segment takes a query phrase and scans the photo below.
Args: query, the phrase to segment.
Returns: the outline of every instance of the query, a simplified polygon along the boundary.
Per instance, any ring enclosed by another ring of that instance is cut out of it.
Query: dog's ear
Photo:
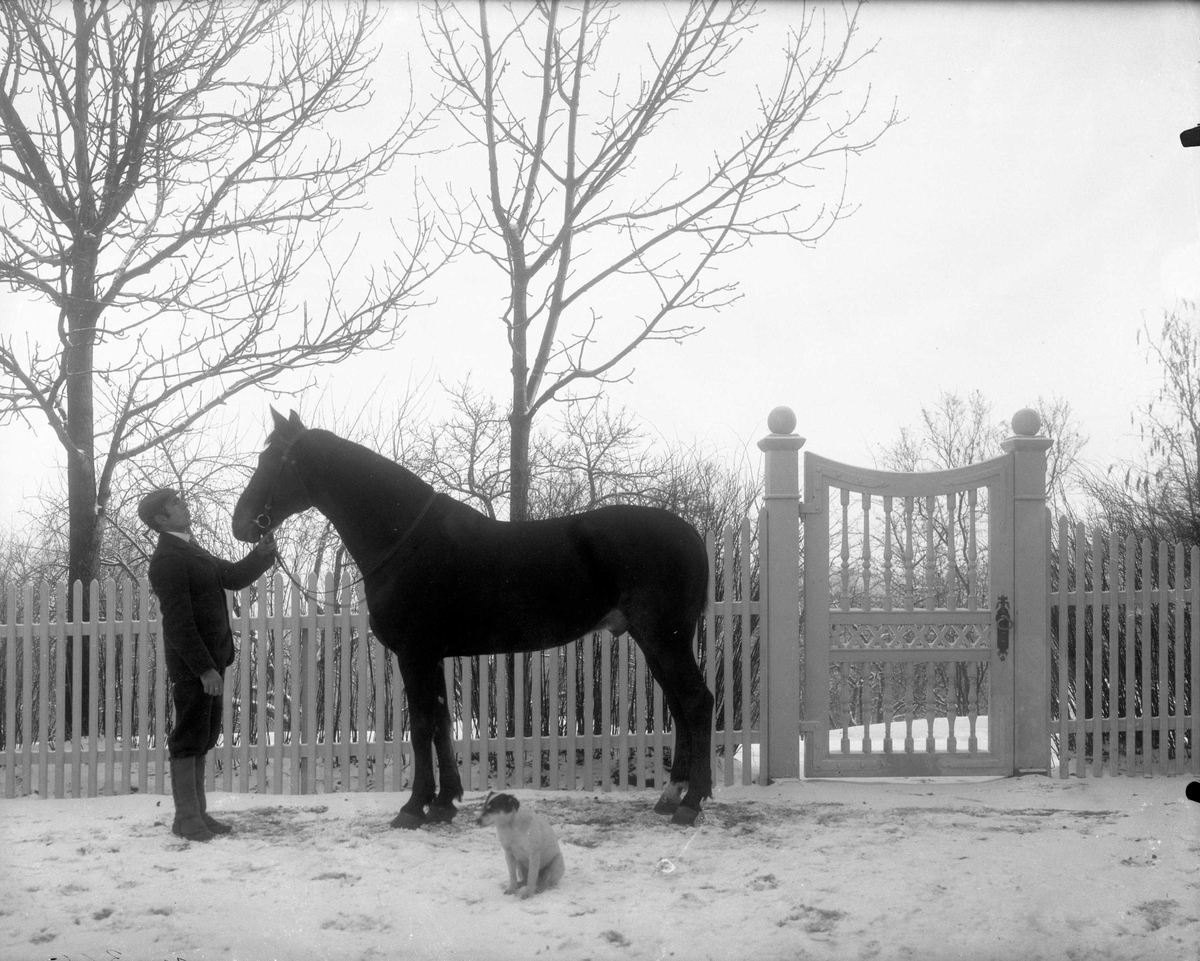
[[[481,810],[485,811],[488,809],[489,803],[495,794],[494,790],[489,790],[482,803]]]

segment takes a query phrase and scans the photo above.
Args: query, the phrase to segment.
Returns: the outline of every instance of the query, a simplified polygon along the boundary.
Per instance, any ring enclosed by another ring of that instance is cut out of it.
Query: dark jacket
[[[235,661],[235,652],[225,591],[242,589],[252,583],[274,563],[274,554],[262,555],[252,552],[236,563],[217,558],[201,547],[169,533],[162,533],[149,566],[149,581],[159,600],[161,631],[168,675],[174,680],[201,675],[210,669],[222,671]]]

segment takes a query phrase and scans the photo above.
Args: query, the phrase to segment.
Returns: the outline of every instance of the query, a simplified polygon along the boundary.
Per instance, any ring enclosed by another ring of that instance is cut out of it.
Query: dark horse
[[[670,779],[655,809],[691,825],[713,785],[709,757],[714,699],[692,654],[692,638],[705,602],[708,568],[703,542],[692,526],[666,510],[637,506],[610,506],[557,519],[514,523],[497,522],[441,493],[401,466],[365,448],[320,429],[305,429],[294,411],[287,420],[272,409],[275,425],[257,468],[235,508],[232,526],[238,540],[255,541],[290,515],[315,507],[331,521],[362,572],[372,632],[397,658],[409,704],[415,769],[412,794],[391,825],[412,829],[427,821],[449,821],[462,797],[442,663],[444,657],[535,651],[563,645],[595,630],[628,631],[641,648],[677,727]],[[437,755],[440,787],[435,791],[433,750]]]

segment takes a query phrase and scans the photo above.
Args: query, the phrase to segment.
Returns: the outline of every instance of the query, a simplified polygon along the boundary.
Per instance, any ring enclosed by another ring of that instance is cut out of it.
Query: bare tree
[[[883,469],[904,472],[939,471],[967,466],[1001,455],[1000,442],[1012,433],[1009,424],[995,416],[994,404],[978,391],[971,391],[965,399],[956,393],[943,391],[931,406],[922,406],[920,426],[902,428],[899,440],[881,450],[877,461]],[[1042,432],[1054,441],[1047,455],[1047,491],[1053,514],[1075,515],[1082,468],[1079,457],[1088,439],[1080,431],[1069,402],[1059,397],[1037,398],[1036,407],[1042,417]],[[982,516],[987,509],[981,504],[972,509],[968,500],[961,497],[955,501],[955,516],[948,516],[945,502],[939,497],[931,520],[937,566],[930,587],[940,605],[952,593],[960,604],[965,603],[968,590],[968,572],[973,561],[970,556],[968,539],[960,535],[952,538],[959,555],[956,582],[951,582],[945,552],[951,541],[950,530],[965,531],[971,528],[970,511]],[[927,508],[920,497],[913,506],[919,529],[924,529]],[[893,543],[902,543],[903,534],[897,517],[891,519]],[[986,584],[986,561],[981,561],[978,584]]]
[[[994,404],[978,391],[972,391],[965,399],[956,393],[943,391],[932,405],[921,407],[921,424],[916,427],[902,427],[899,440],[883,449],[879,460],[885,469],[906,472],[920,472],[957,468],[998,456],[1001,441],[1009,433],[994,415]]]
[[[1118,532],[1189,544],[1200,543],[1200,315],[1194,302],[1183,300],[1173,310],[1166,311],[1156,337],[1146,323],[1138,335],[1139,344],[1144,335],[1150,362],[1158,364],[1162,380],[1155,398],[1131,415],[1131,425],[1139,428],[1146,449],[1140,461],[1113,465],[1105,473],[1096,472],[1088,478],[1087,491],[1095,505],[1094,519]]]
[[[588,0],[573,5],[547,0],[529,6],[439,5],[422,27],[455,118],[487,168],[486,188],[471,198],[485,227],[469,248],[499,266],[507,281],[504,321],[511,358],[511,519],[524,519],[530,510],[532,426],[541,408],[582,383],[601,383],[627,375],[630,355],[649,340],[681,341],[697,332],[695,313],[724,307],[737,298],[737,282],[716,269],[753,240],[777,237],[812,246],[851,210],[844,199],[848,158],[870,149],[897,119],[894,109],[867,130],[869,93],[847,109],[836,104],[843,79],[873,48],[856,53],[857,5],[828,16],[823,9],[797,5],[772,91],[757,90],[741,107],[747,123],[736,139],[714,145],[707,162],[679,157],[670,140],[676,119],[734,64],[733,55],[754,24],[752,3],[702,0],[660,11],[655,38],[621,33],[614,7]],[[604,68],[609,47],[623,57],[620,71]],[[646,49],[641,67],[630,69],[629,52]],[[823,168],[840,160],[836,174]]]
[[[943,391],[933,405],[921,407],[921,424],[915,428],[903,427],[898,441],[882,449],[879,462],[885,469],[908,472],[953,469],[999,456],[1001,441],[1012,433],[1009,423],[996,417],[994,404],[979,391],[971,391],[965,399],[956,393]],[[1038,396],[1035,406],[1042,418],[1041,432],[1054,441],[1047,455],[1047,490],[1050,507],[1055,515],[1072,513],[1080,494],[1081,453],[1088,440],[1080,429],[1070,402],[1056,395],[1049,398]]]
[[[117,4],[99,0],[15,0],[0,7],[0,282],[35,303],[27,336],[0,339],[0,417],[48,424],[66,452],[69,511],[69,578],[88,581],[99,573],[114,474],[123,465],[201,423],[208,413],[248,387],[272,385],[285,372],[335,362],[365,347],[391,343],[400,315],[433,269],[430,219],[417,207],[396,261],[371,272],[350,261],[351,246],[334,257],[333,218],[362,204],[367,184],[413,146],[427,118],[400,102],[398,124],[351,152],[337,125],[371,98],[367,72],[376,55],[370,41],[375,15],[366,5],[270,2],[254,4]],[[315,302],[295,303],[293,288],[310,291]]]
[[[52,582],[60,569],[56,564],[56,554],[51,543],[38,530],[19,530],[11,526],[0,528],[0,585],[18,585],[33,584],[42,580]]]
[[[545,423],[531,435],[532,468],[527,519],[562,516],[611,504],[644,504],[664,507],[685,518],[700,530],[720,530],[725,523],[736,524],[749,514],[757,498],[758,481],[746,468],[701,447],[656,443],[634,413],[596,397],[566,402],[553,420]],[[403,463],[439,488],[464,500],[494,519],[507,514],[510,491],[507,420],[496,401],[466,382],[443,388],[451,403],[451,413],[404,442]],[[405,432],[399,420],[394,428],[397,435]]]
[[[229,416],[209,432],[184,432],[165,439],[160,445],[124,465],[114,479],[106,514],[108,532],[99,555],[98,576],[125,576],[134,580],[144,577],[158,537],[136,515],[140,496],[154,487],[171,486],[185,494],[192,509],[193,529],[205,547],[224,557],[241,550],[230,534],[230,509],[247,478],[247,443]],[[43,481],[36,493],[25,501],[20,522],[0,532],[8,544],[23,543],[38,560],[36,566],[12,570],[0,582],[17,583],[38,577],[53,582],[68,579],[69,512],[65,478],[56,474]]]
[[[718,537],[726,525],[736,527],[749,516],[756,524],[763,481],[758,472],[762,465],[752,466],[750,459],[743,456],[739,462],[696,445],[670,447],[658,457],[654,470],[655,484],[641,502],[665,508],[688,520],[700,533],[712,532]]]
[[[530,499],[530,516],[551,517],[591,509],[613,503],[646,503],[656,477],[654,459],[648,447],[646,433],[631,412],[623,408],[615,411],[597,396],[583,400],[571,400],[564,405],[554,429],[535,439],[535,467]]]
[[[1078,517],[1083,509],[1083,500],[1085,496],[1083,452],[1088,442],[1088,436],[1084,434],[1069,401],[1057,395],[1048,399],[1038,396],[1036,407],[1042,418],[1041,433],[1051,438],[1053,443],[1047,454],[1047,489],[1048,505],[1054,517]]]
[[[407,445],[405,464],[415,472],[420,473],[442,490],[463,500],[493,519],[503,513],[509,494],[508,476],[505,467],[507,443],[505,418],[494,399],[478,391],[468,378],[455,386],[441,385],[452,405],[449,416],[430,426]]]

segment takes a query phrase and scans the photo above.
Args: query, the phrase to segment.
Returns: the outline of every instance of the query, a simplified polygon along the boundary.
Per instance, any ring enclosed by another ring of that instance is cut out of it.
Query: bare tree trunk
[[[510,493],[509,520],[515,522],[527,521],[530,483],[530,433],[533,415],[530,405],[529,365],[527,336],[529,321],[526,309],[528,290],[523,252],[515,240],[509,246],[510,278],[512,314],[509,336],[512,362],[511,372],[513,385],[512,404],[509,416],[510,430]],[[498,201],[498,183],[493,179],[496,216],[503,216]]]
[[[91,386],[94,328],[76,315],[68,319],[70,330],[66,353],[67,371],[67,412],[66,425],[71,446],[67,451],[68,521],[68,567],[66,617],[69,622],[90,619],[90,584],[99,571],[100,532],[96,510],[96,479],[94,449],[94,412]],[[86,737],[89,733],[86,727],[87,706],[90,702],[90,635],[78,635],[81,648],[81,676],[78,680],[81,690],[82,717],[78,719],[79,732]],[[65,715],[63,737],[71,738],[74,725],[71,710],[76,681],[73,675],[75,641],[69,640],[66,646]],[[82,582],[82,598],[79,610],[75,608],[74,584]],[[77,272],[74,287],[80,286]]]
[[[510,521],[523,521],[528,519],[529,495],[531,481],[530,450],[531,416],[527,414],[519,414],[515,412],[510,416],[511,434],[510,467]]]
[[[99,572],[100,531],[96,512],[97,498],[93,381],[96,332],[95,310],[88,305],[94,298],[94,258],[89,257],[85,242],[83,250],[72,265],[71,298],[67,309],[68,341],[65,349],[66,371],[66,429],[70,446],[67,450],[69,521],[68,584],[83,581],[84,589],[83,616],[88,617],[88,586]]]
[[[67,427],[74,449],[67,452],[67,464],[69,507],[69,530],[68,581],[71,585],[80,580],[84,585],[84,617],[88,616],[87,607],[88,585],[98,574],[99,534],[96,511],[96,476],[94,451],[94,420],[89,378],[79,370],[89,364],[92,352],[90,343],[73,343],[68,349],[72,370],[67,390],[68,408]],[[77,334],[72,337],[82,339],[83,335]]]
[[[94,327],[70,318],[69,342],[67,348],[67,430],[72,447],[67,450],[68,510],[68,594],[66,616],[69,621],[90,619],[90,584],[98,575],[101,532],[96,511],[96,479],[94,449],[94,415],[91,379],[94,336]],[[80,732],[87,736],[86,720],[90,694],[90,636],[80,634],[82,677],[77,680],[81,687],[83,711],[79,723]],[[73,724],[71,709],[75,682],[73,641],[68,641],[66,652],[65,711],[64,736],[70,737]],[[75,608],[74,584],[82,582],[82,597],[79,609]]]
[[[96,204],[88,169],[89,156],[87,130],[90,117],[88,90],[91,29],[83,2],[75,0],[75,67],[73,135],[76,169],[79,176],[77,217],[71,227],[74,241],[69,255],[70,289],[64,311],[68,328],[66,350],[66,429],[70,446],[68,450],[68,593],[67,616],[69,620],[90,620],[90,584],[98,576],[101,533],[96,510],[95,421],[93,388],[94,354],[97,321],[96,272],[99,239],[91,232],[96,219]],[[76,719],[81,733],[87,736],[86,721],[90,699],[90,635],[77,635],[81,649],[81,678],[73,678],[74,653],[68,643],[66,702],[71,706],[74,683],[81,687],[82,718]],[[82,584],[81,608],[75,609],[73,588],[77,582]],[[73,720],[68,706],[64,727],[69,731]]]

